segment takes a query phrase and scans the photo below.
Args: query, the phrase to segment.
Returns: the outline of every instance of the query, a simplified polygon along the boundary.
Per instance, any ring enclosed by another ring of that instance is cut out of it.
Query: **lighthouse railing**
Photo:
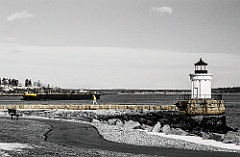
[[[222,100],[223,97],[222,94],[216,93],[211,93],[213,94],[208,94],[196,95],[196,97],[192,97],[192,95],[190,94],[184,94],[182,98],[182,100],[198,99],[211,99],[218,100]]]

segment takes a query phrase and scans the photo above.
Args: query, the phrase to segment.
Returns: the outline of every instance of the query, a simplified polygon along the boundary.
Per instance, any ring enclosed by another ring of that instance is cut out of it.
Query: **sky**
[[[213,74],[212,87],[240,87],[240,71],[240,0],[122,0],[7,0],[0,0],[0,78],[14,78],[23,83],[26,78],[62,88],[117,89],[192,89],[189,74],[194,72],[194,64],[201,58],[208,63],[208,72]]]

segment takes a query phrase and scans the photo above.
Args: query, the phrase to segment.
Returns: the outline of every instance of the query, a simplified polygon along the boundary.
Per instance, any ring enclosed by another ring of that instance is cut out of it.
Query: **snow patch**
[[[155,135],[168,138],[171,139],[183,140],[186,141],[195,143],[205,145],[214,146],[228,149],[235,150],[240,150],[240,145],[232,144],[227,144],[220,142],[218,142],[213,140],[205,139],[207,140],[200,138],[202,137],[193,136],[189,136],[173,135],[166,135],[165,133],[161,133],[147,132],[148,134]]]
[[[31,145],[20,143],[0,143],[0,150],[4,150],[17,151],[22,151],[22,149],[27,148],[34,148],[30,146]]]

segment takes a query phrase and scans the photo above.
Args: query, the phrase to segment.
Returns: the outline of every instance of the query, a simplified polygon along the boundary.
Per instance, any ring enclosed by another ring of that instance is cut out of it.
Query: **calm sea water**
[[[227,120],[228,127],[229,126],[233,128],[239,128],[240,130],[240,94],[224,94],[223,99],[225,102],[226,113],[225,113]]]
[[[183,95],[179,94],[178,95],[170,94],[165,94],[167,95],[161,94],[118,94],[114,95],[102,95],[100,100],[98,100],[98,104],[127,104],[138,105],[142,104],[153,105],[170,105],[174,104],[180,100],[183,99]],[[239,128],[240,130],[240,93],[238,94],[223,94],[223,99],[225,102],[226,112],[225,114],[227,118],[227,125],[233,128]],[[0,104],[8,105],[13,104],[90,104],[93,102],[90,100],[68,100],[42,101],[23,101],[20,96],[0,96]]]

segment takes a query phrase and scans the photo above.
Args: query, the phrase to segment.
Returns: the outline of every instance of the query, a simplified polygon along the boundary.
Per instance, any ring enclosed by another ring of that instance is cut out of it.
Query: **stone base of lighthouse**
[[[225,113],[224,101],[223,100],[205,99],[192,99],[188,100],[183,100],[179,101],[176,105],[178,107],[179,111],[187,115],[220,115]]]

